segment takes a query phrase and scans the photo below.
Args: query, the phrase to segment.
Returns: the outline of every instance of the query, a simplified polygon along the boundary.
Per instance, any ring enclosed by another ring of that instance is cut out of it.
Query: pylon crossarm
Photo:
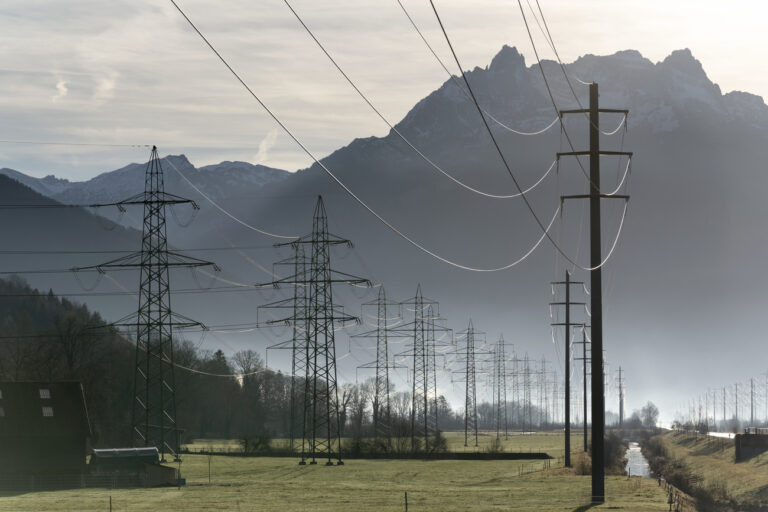
[[[268,346],[265,348],[268,350],[294,349],[296,346],[296,341],[291,339]]]
[[[368,288],[373,287],[373,284],[370,280],[363,278],[347,273],[331,269],[330,272],[333,275],[342,276],[338,279],[332,279],[333,282],[341,282],[349,284],[365,284]]]
[[[105,269],[115,269],[138,268],[148,265],[142,261],[142,252],[136,252],[100,264],[80,267],[74,267],[70,270],[75,272],[96,270],[103,273]],[[220,270],[218,266],[212,262],[182,255],[177,253],[173,253],[169,251],[168,254],[176,258],[176,261],[170,261],[162,264],[171,267],[192,267],[213,266],[215,270]]]
[[[195,210],[200,208],[195,201],[172,194],[161,192],[142,192],[123,200],[112,203],[108,203],[92,205],[96,207],[109,206],[116,206],[119,208],[130,205],[154,205],[165,204],[169,205],[178,204],[191,204]]]
[[[350,337],[355,338],[360,338],[375,337],[380,336],[381,331],[378,329],[374,329],[361,333],[351,334]],[[404,338],[412,336],[412,331],[408,334],[396,332],[390,329],[386,330],[387,337],[394,338]]]
[[[201,266],[213,266],[215,271],[220,271],[220,268],[213,262],[189,256],[173,251],[167,251],[168,257],[174,259],[174,262],[169,261],[168,266],[182,265],[198,267]]]
[[[317,240],[314,240],[312,234],[308,234],[290,241],[277,243],[273,244],[273,247],[278,248],[288,246],[294,246],[301,244],[310,244],[317,243]],[[350,248],[354,248],[354,244],[350,240],[344,239],[338,236],[328,233],[327,239],[323,241],[329,245],[346,245]]]

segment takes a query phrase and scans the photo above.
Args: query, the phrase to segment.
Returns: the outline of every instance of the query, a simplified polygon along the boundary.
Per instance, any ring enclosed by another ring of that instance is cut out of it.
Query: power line
[[[0,140],[0,143],[9,144],[32,145],[54,145],[77,146],[102,147],[119,147],[142,148],[151,148],[152,144],[121,144],[99,143],[88,143],[66,142],[42,141],[12,140]]]
[[[542,10],[539,0],[536,0],[537,7],[544,27],[542,28],[541,24],[529,0],[525,0],[535,20],[556,58],[570,90],[579,107],[583,109],[581,102],[573,87],[568,73],[560,57]],[[616,129],[609,131],[605,131],[598,128],[603,135],[609,136],[615,134],[625,123],[627,116],[625,114]],[[573,76],[582,86],[591,84]],[[585,118],[589,118],[585,114]]]
[[[499,199],[505,199],[523,196],[523,190],[516,194],[506,195],[500,195],[484,192],[474,188],[464,183],[444,170],[411,143],[381,112],[358,87],[330,54],[324,46],[318,39],[292,6],[288,0],[282,0],[290,10],[305,30],[340,73],[355,91],[383,122],[410,148],[432,167],[439,172],[453,181],[460,186],[470,191],[488,198]],[[551,165],[545,176],[552,169]],[[537,185],[542,181],[538,180]],[[554,125],[555,120],[550,126]]]
[[[540,58],[532,34],[521,0],[518,0],[518,5],[521,12],[528,36],[532,46],[543,81],[547,90],[550,101],[556,112],[560,112],[555,100]],[[577,155],[576,160],[581,171],[589,183],[590,188],[599,189],[592,180],[584,168],[579,157]],[[565,137],[571,150],[575,153],[575,148],[568,133],[561,114],[560,118],[562,130]],[[593,270],[586,268],[582,268],[582,270]],[[575,96],[575,93],[571,87],[572,92]],[[570,80],[568,82],[570,87]],[[572,264],[573,262],[569,259]],[[579,101],[577,97],[577,102]]]
[[[518,264],[530,255],[547,234],[549,228],[545,229],[543,225],[539,225],[544,232],[541,239],[520,259],[510,264],[501,267],[485,269],[465,266],[442,257],[426,248],[405,234],[372,209],[353,192],[295,136],[292,132],[266,105],[237,73],[190,19],[174,0],[169,0],[198,35],[230,72],[290,138],[330,177],[352,198],[385,226],[404,240],[423,252],[445,263],[464,270],[480,272],[493,272],[508,269]],[[559,207],[555,214],[549,227],[554,223]],[[528,202],[523,193],[523,198]],[[522,191],[518,184],[518,189]]]
[[[569,257],[556,242],[545,228],[526,196],[523,192],[496,139],[485,117],[466,75],[436,8],[433,0],[430,0],[430,4],[461,74],[485,127],[498,154],[515,185],[520,192],[524,202],[536,222],[557,251],[567,260],[572,264],[578,266],[583,270],[591,271],[601,267],[607,262],[607,259],[594,268],[588,267],[583,267]],[[547,89],[552,97],[551,91],[547,83]],[[552,98],[555,107],[554,99]]]
[[[130,254],[132,251],[110,250],[0,250],[0,255],[73,255],[96,254]],[[272,245],[256,245],[252,246],[206,247],[180,249],[176,249],[185,252],[224,251],[222,250],[234,250],[271,249]]]
[[[254,287],[245,288],[241,286],[223,286],[204,289],[190,288],[184,289],[172,290],[172,294],[195,294],[218,293],[228,293],[252,291],[259,291]],[[135,292],[123,291],[125,292],[86,292],[64,293],[56,293],[55,297],[99,297],[122,296],[136,296]],[[7,298],[21,298],[46,297],[48,293],[30,293],[8,294],[0,293],[0,299]]]
[[[397,0],[397,2],[410,23],[416,31],[431,53],[453,82],[466,97],[471,100],[471,97],[457,79],[440,58],[416,24],[412,17],[400,0]],[[515,134],[527,136],[534,136],[544,133],[557,123],[559,117],[555,117],[547,126],[537,131],[531,132],[525,132],[514,129],[503,123],[484,109],[483,112],[497,124],[501,127]]]
[[[179,175],[183,179],[199,194],[205,199],[213,206],[224,214],[231,219],[249,229],[265,235],[270,236],[275,238],[286,239],[292,239],[297,237],[290,235],[282,235],[276,234],[263,230],[252,225],[240,219],[229,212],[222,207],[203,192],[188,179],[168,158],[166,161]]]

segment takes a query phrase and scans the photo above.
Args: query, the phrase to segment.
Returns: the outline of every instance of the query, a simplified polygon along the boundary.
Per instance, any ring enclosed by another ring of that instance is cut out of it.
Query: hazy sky
[[[292,170],[306,166],[309,160],[285,137],[195,35],[168,0],[70,0],[5,0],[0,8],[0,107],[3,113],[0,139],[91,143],[158,144],[162,153],[186,153],[197,166],[227,160],[243,160]],[[182,7],[257,92],[320,157],[358,137],[386,134],[387,129],[337,73],[299,25],[282,0],[178,0]],[[766,38],[762,24],[768,13],[768,3],[748,1],[601,1],[540,0],[562,58],[569,62],[586,53],[607,54],[624,49],[636,49],[655,63],[678,48],[689,47],[722,91],[741,90],[768,95],[768,75],[761,66]],[[292,0],[293,5],[350,75],[392,121],[397,121],[418,101],[447,78],[418,37],[395,0]],[[465,67],[485,66],[504,43],[518,47],[531,65],[533,56],[516,1],[435,0]],[[146,149],[1,144],[0,167],[11,167],[39,177],[50,173],[78,181],[146,157]],[[426,0],[401,0],[447,63],[451,58]],[[542,57],[552,58],[535,24],[531,19]]]

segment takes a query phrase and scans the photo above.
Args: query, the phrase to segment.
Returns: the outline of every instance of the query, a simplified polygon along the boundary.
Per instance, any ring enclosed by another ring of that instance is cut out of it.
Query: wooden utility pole
[[[570,280],[570,273],[566,269],[565,276],[565,281],[559,282],[551,282],[552,286],[561,285],[565,286],[565,302],[552,302],[549,306],[559,306],[561,305],[565,307],[565,322],[560,322],[552,323],[553,326],[565,326],[565,402],[564,406],[565,416],[564,422],[565,428],[565,441],[564,445],[565,453],[565,467],[571,467],[570,455],[571,451],[570,444],[570,433],[571,429],[570,412],[570,367],[571,355],[570,351],[571,329],[572,325],[570,315],[570,307],[573,305],[584,305],[584,302],[571,302],[570,291],[571,284],[584,284],[581,282],[575,282]]]
[[[619,428],[623,427],[624,411],[624,385],[621,365],[618,371],[619,375],[618,379],[619,391]]]
[[[590,213],[590,257],[591,327],[592,411],[592,503],[601,503],[605,502],[605,454],[604,450],[605,416],[602,315],[602,273],[601,228],[601,198],[620,198],[628,200],[628,196],[602,194],[600,186],[600,157],[607,155],[632,157],[632,152],[600,151],[600,141],[599,118],[600,113],[618,113],[628,115],[628,110],[599,109],[598,100],[598,83],[590,83],[589,88],[589,109],[584,109],[559,111],[561,117],[565,114],[587,114],[589,121],[589,151],[576,151],[558,154],[558,159],[562,156],[589,156],[590,163],[589,180],[589,195],[564,196],[560,199],[589,199]]]
[[[586,333],[587,325],[582,325],[582,341],[574,343],[582,345],[582,358],[576,358],[576,360],[581,360],[583,366],[582,370],[583,378],[583,451],[588,453],[588,405],[587,382],[588,371],[587,370],[587,362],[589,358],[587,356],[587,344],[590,342],[587,340]]]

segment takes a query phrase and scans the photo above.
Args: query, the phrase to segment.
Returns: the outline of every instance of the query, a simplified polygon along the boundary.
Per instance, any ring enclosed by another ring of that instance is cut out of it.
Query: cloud
[[[60,78],[57,79],[56,87],[57,93],[51,97],[52,102],[56,102],[68,95],[68,90],[66,81]]]
[[[118,74],[117,72],[112,72],[107,76],[102,76],[98,77],[94,88],[93,99],[95,102],[100,103],[104,102],[113,98]]]
[[[269,151],[275,146],[279,133],[276,129],[274,129],[269,131],[265,137],[261,140],[258,147],[258,151],[254,158],[255,162],[260,164],[264,164],[267,160]]]

